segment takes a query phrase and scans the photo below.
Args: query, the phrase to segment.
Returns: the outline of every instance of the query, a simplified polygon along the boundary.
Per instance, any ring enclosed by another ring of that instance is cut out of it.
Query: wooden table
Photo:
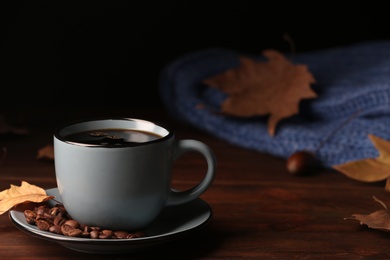
[[[0,167],[0,190],[8,189],[11,184],[19,185],[22,180],[48,189],[56,186],[53,161],[39,161],[36,157],[39,149],[52,142],[52,132],[57,125],[66,121],[94,115],[121,115],[129,117],[141,117],[169,123],[176,128],[177,139],[190,138],[201,140],[209,145],[214,151],[218,160],[217,176],[212,186],[200,197],[211,206],[213,214],[211,222],[206,226],[189,235],[143,251],[126,254],[112,254],[109,259],[330,259],[390,259],[390,233],[368,228],[357,221],[343,219],[355,213],[370,213],[383,207],[372,199],[374,195],[385,202],[390,203],[390,194],[384,191],[384,183],[369,184],[356,181],[334,171],[324,170],[315,175],[304,177],[296,177],[289,175],[285,168],[284,159],[234,146],[209,134],[170,118],[162,109],[151,111],[125,109],[112,111],[106,110],[51,111],[42,109],[35,111],[28,110],[23,117],[31,132],[24,136],[0,136],[1,145],[7,149],[7,154]],[[31,259],[39,258],[56,259],[107,259],[107,255],[88,254],[68,249],[56,243],[33,237],[16,228],[6,213],[0,216],[0,258]],[[184,190],[191,186],[202,176],[205,163],[195,154],[182,157],[175,165],[173,186]]]

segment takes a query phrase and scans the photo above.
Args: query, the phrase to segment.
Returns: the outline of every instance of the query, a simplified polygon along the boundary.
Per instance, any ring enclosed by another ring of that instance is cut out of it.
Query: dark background
[[[158,75],[162,68],[174,60],[189,52],[207,48],[229,48],[252,53],[259,53],[266,48],[273,48],[286,52],[291,51],[291,45],[283,36],[288,35],[293,41],[296,53],[322,49],[370,40],[387,39],[390,35],[388,11],[385,6],[355,3],[352,5],[313,1],[308,4],[298,4],[293,1],[280,2],[276,1],[178,1],[174,0],[158,1],[126,1],[122,0],[102,1],[0,1],[0,19],[1,108],[18,110],[36,107],[54,109],[77,107],[88,109],[107,107],[149,108],[162,106],[158,91]]]

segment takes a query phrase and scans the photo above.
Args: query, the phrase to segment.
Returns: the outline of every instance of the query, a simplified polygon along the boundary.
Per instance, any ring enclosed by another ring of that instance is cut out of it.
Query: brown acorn
[[[287,160],[286,166],[288,172],[295,176],[300,176],[309,175],[314,173],[319,169],[320,165],[320,163],[313,152],[309,151],[301,150],[303,151],[298,151],[292,154]]]

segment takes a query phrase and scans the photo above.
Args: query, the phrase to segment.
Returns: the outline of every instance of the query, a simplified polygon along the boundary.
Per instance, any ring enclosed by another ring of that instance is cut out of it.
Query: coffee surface
[[[71,134],[64,137],[68,142],[73,142],[92,145],[99,145],[103,146],[108,145],[118,145],[118,146],[131,144],[132,143],[141,143],[156,140],[162,137],[154,133],[144,131],[128,129],[98,129],[96,130],[84,131]]]

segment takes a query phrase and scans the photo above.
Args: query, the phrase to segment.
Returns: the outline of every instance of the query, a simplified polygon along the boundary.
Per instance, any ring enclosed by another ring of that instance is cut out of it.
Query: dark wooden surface
[[[375,196],[385,202],[390,202],[390,194],[384,191],[384,183],[367,184],[352,180],[335,171],[325,170],[313,176],[293,177],[286,172],[284,159],[234,146],[225,141],[174,120],[163,112],[122,110],[114,112],[106,110],[102,111],[92,111],[82,110],[57,113],[43,110],[31,111],[24,115],[24,121],[31,130],[30,134],[25,136],[0,136],[1,146],[7,148],[7,154],[0,167],[0,190],[8,189],[11,183],[17,185],[23,180],[47,189],[56,186],[53,162],[36,159],[38,150],[52,141],[52,131],[59,123],[95,114],[120,115],[131,117],[141,117],[167,123],[176,128],[177,139],[191,138],[200,140],[208,144],[214,151],[218,161],[217,176],[212,186],[200,197],[210,204],[213,212],[212,221],[204,228],[187,236],[147,250],[126,254],[100,255],[77,252],[66,248],[56,243],[36,238],[24,233],[15,227],[7,214],[0,215],[0,259],[108,259],[311,259],[390,259],[390,233],[369,228],[356,221],[343,219],[355,213],[368,213],[383,208],[371,198]],[[177,188],[186,189],[195,183],[202,175],[206,165],[197,155],[189,155],[181,158],[175,165],[173,185]]]

